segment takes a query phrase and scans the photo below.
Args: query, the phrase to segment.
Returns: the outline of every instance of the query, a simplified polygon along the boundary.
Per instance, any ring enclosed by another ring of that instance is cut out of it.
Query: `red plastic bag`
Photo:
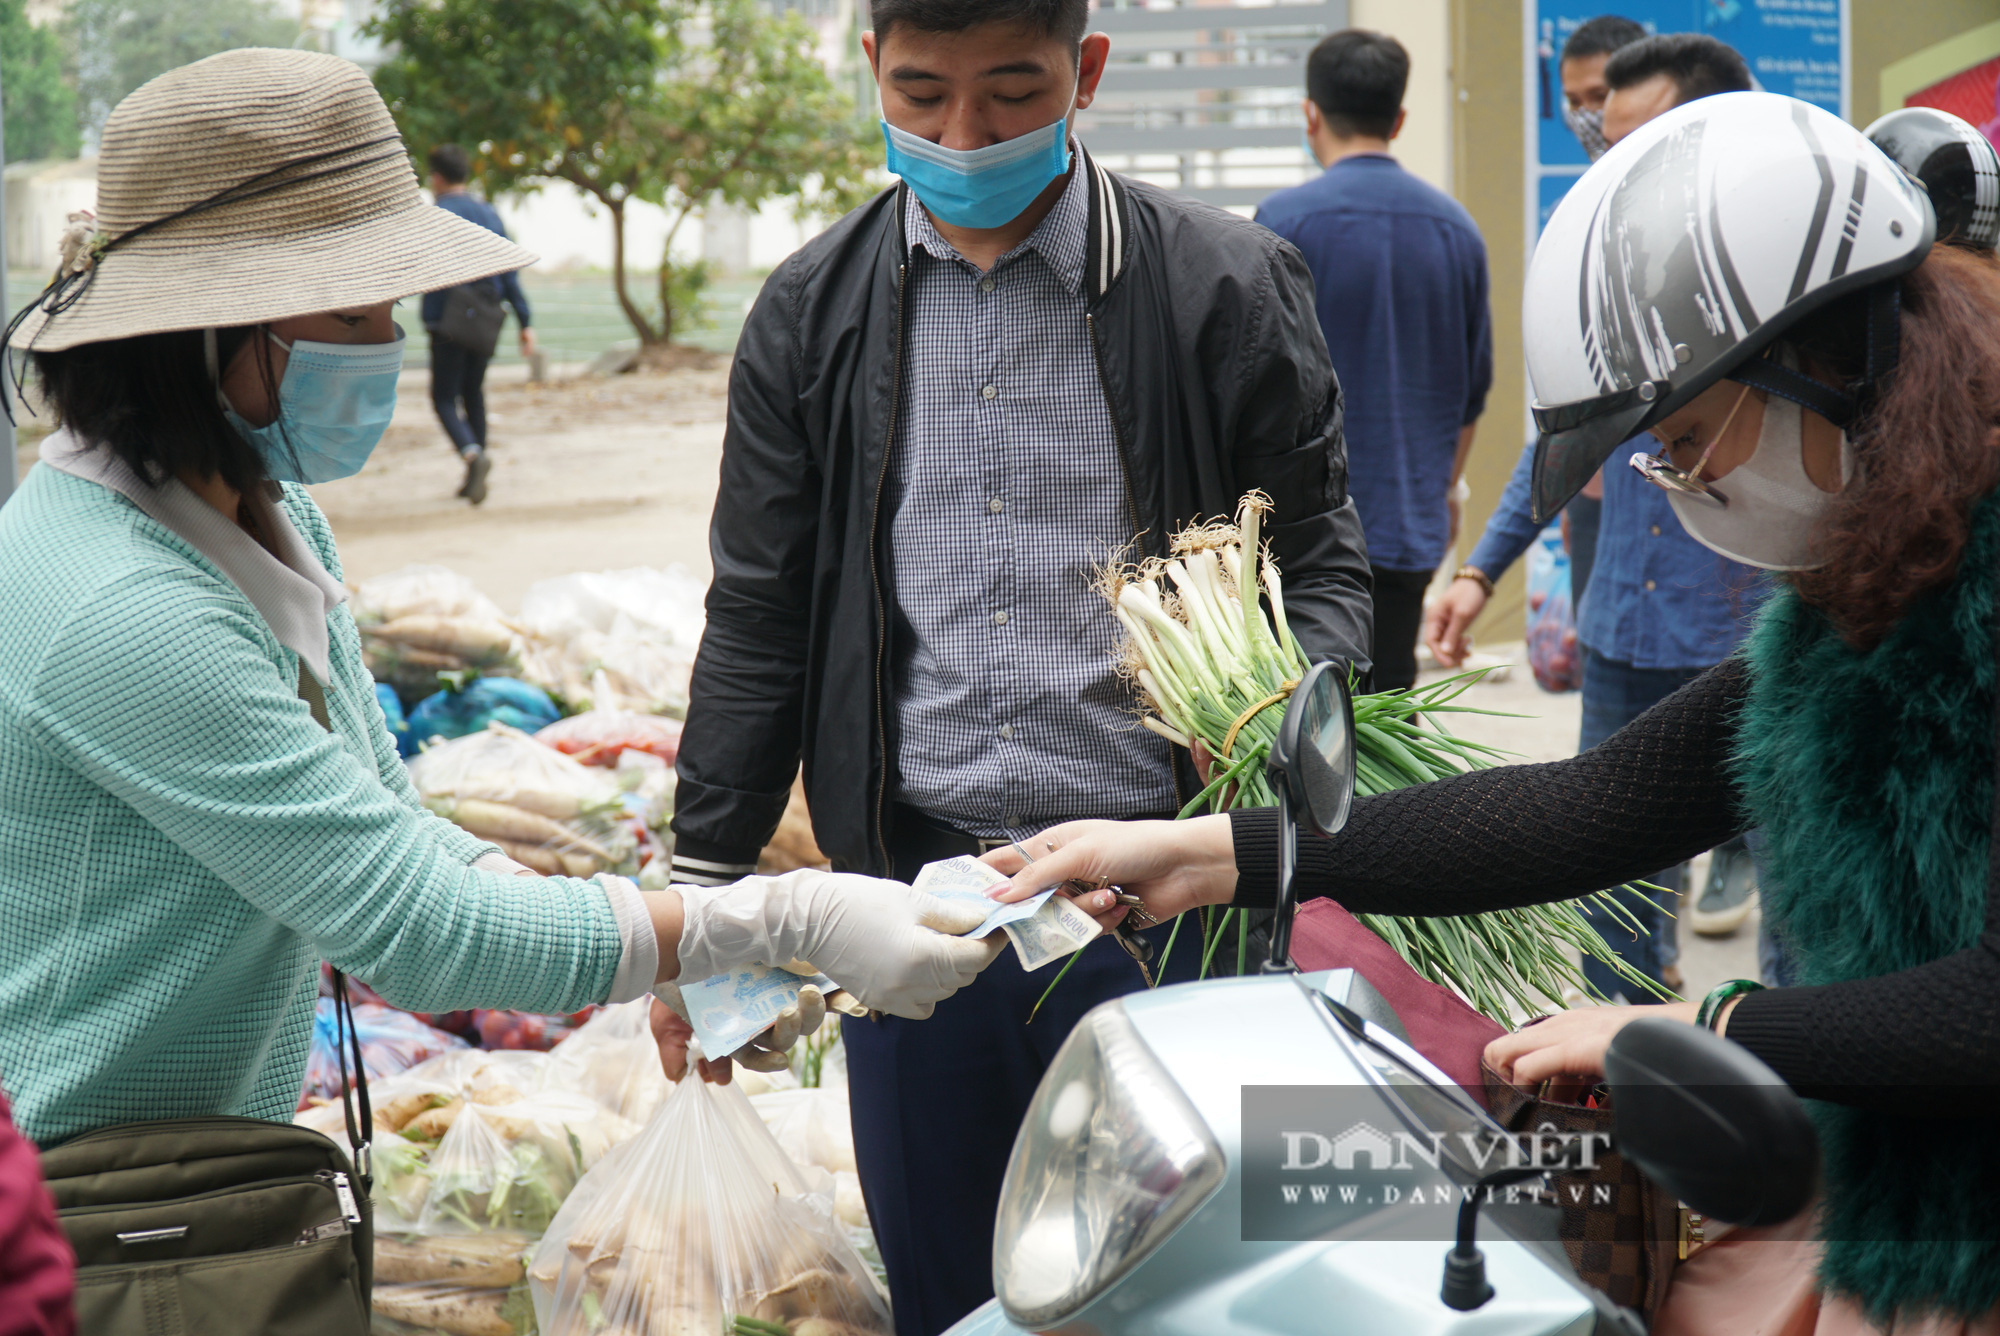
[[[572,756],[583,764],[616,767],[621,752],[628,749],[642,751],[658,757],[671,767],[676,761],[682,729],[681,721],[665,716],[613,709],[590,710],[545,726],[535,734],[536,740]]]
[[[1581,688],[1582,663],[1571,593],[1571,567],[1558,520],[1546,528],[1529,549],[1527,569],[1528,603],[1526,638],[1529,663],[1537,683],[1545,690],[1558,693]]]
[[[1485,1100],[1480,1058],[1487,1043],[1508,1032],[1503,1026],[1475,1010],[1453,991],[1423,978],[1390,946],[1331,899],[1314,899],[1300,907],[1294,920],[1290,954],[1302,971],[1355,968],[1397,1012],[1412,1046],[1483,1105]]]

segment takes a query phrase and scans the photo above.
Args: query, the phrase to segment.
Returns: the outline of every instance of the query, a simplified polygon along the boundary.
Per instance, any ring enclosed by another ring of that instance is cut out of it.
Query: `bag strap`
[[[361,1049],[344,973],[336,969],[332,974],[336,1012],[335,1048],[341,1077],[343,1110],[354,1169],[365,1197],[372,1187],[372,1110]],[[306,703],[315,722],[329,733],[331,729],[323,688],[301,662],[296,693]],[[354,1065],[354,1079],[350,1088],[347,1067],[350,1050]],[[360,1113],[358,1123],[355,1108],[358,1099]]]

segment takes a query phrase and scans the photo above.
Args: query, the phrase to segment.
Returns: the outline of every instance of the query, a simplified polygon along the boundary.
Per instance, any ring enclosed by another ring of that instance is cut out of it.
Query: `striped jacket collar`
[[[1124,270],[1130,258],[1131,238],[1129,188],[1121,178],[1099,165],[1079,142],[1075,144],[1074,168],[1085,175],[1088,191],[1083,290],[1086,301],[1094,303],[1104,298]],[[905,222],[908,186],[898,184],[899,197],[895,213],[897,230],[905,256],[910,243]]]

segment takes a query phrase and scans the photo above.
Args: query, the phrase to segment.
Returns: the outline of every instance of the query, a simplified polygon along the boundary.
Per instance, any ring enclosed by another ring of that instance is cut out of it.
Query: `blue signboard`
[[[1562,45],[1580,24],[1603,13],[1615,13],[1632,19],[1653,32],[1702,31],[1739,50],[1761,88],[1816,103],[1843,118],[1847,113],[1845,45],[1847,0],[1615,0],[1598,8],[1571,0],[1534,0],[1526,55],[1530,68],[1529,198],[1535,207],[1534,236],[1588,160],[1565,124],[1559,66]]]

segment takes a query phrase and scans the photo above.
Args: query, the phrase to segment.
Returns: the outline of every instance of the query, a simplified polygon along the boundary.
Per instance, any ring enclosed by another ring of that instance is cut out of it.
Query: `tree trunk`
[[[674,270],[671,255],[672,245],[680,227],[692,212],[694,205],[688,202],[681,209],[672,222],[663,241],[658,271],[658,295],[661,308],[661,344],[670,344],[674,321],[674,313],[670,295]]]
[[[628,292],[625,253],[625,200],[600,197],[611,214],[613,231],[613,283],[618,302],[627,320],[638,335],[642,349],[665,343],[665,336],[657,332],[632,300]]]

